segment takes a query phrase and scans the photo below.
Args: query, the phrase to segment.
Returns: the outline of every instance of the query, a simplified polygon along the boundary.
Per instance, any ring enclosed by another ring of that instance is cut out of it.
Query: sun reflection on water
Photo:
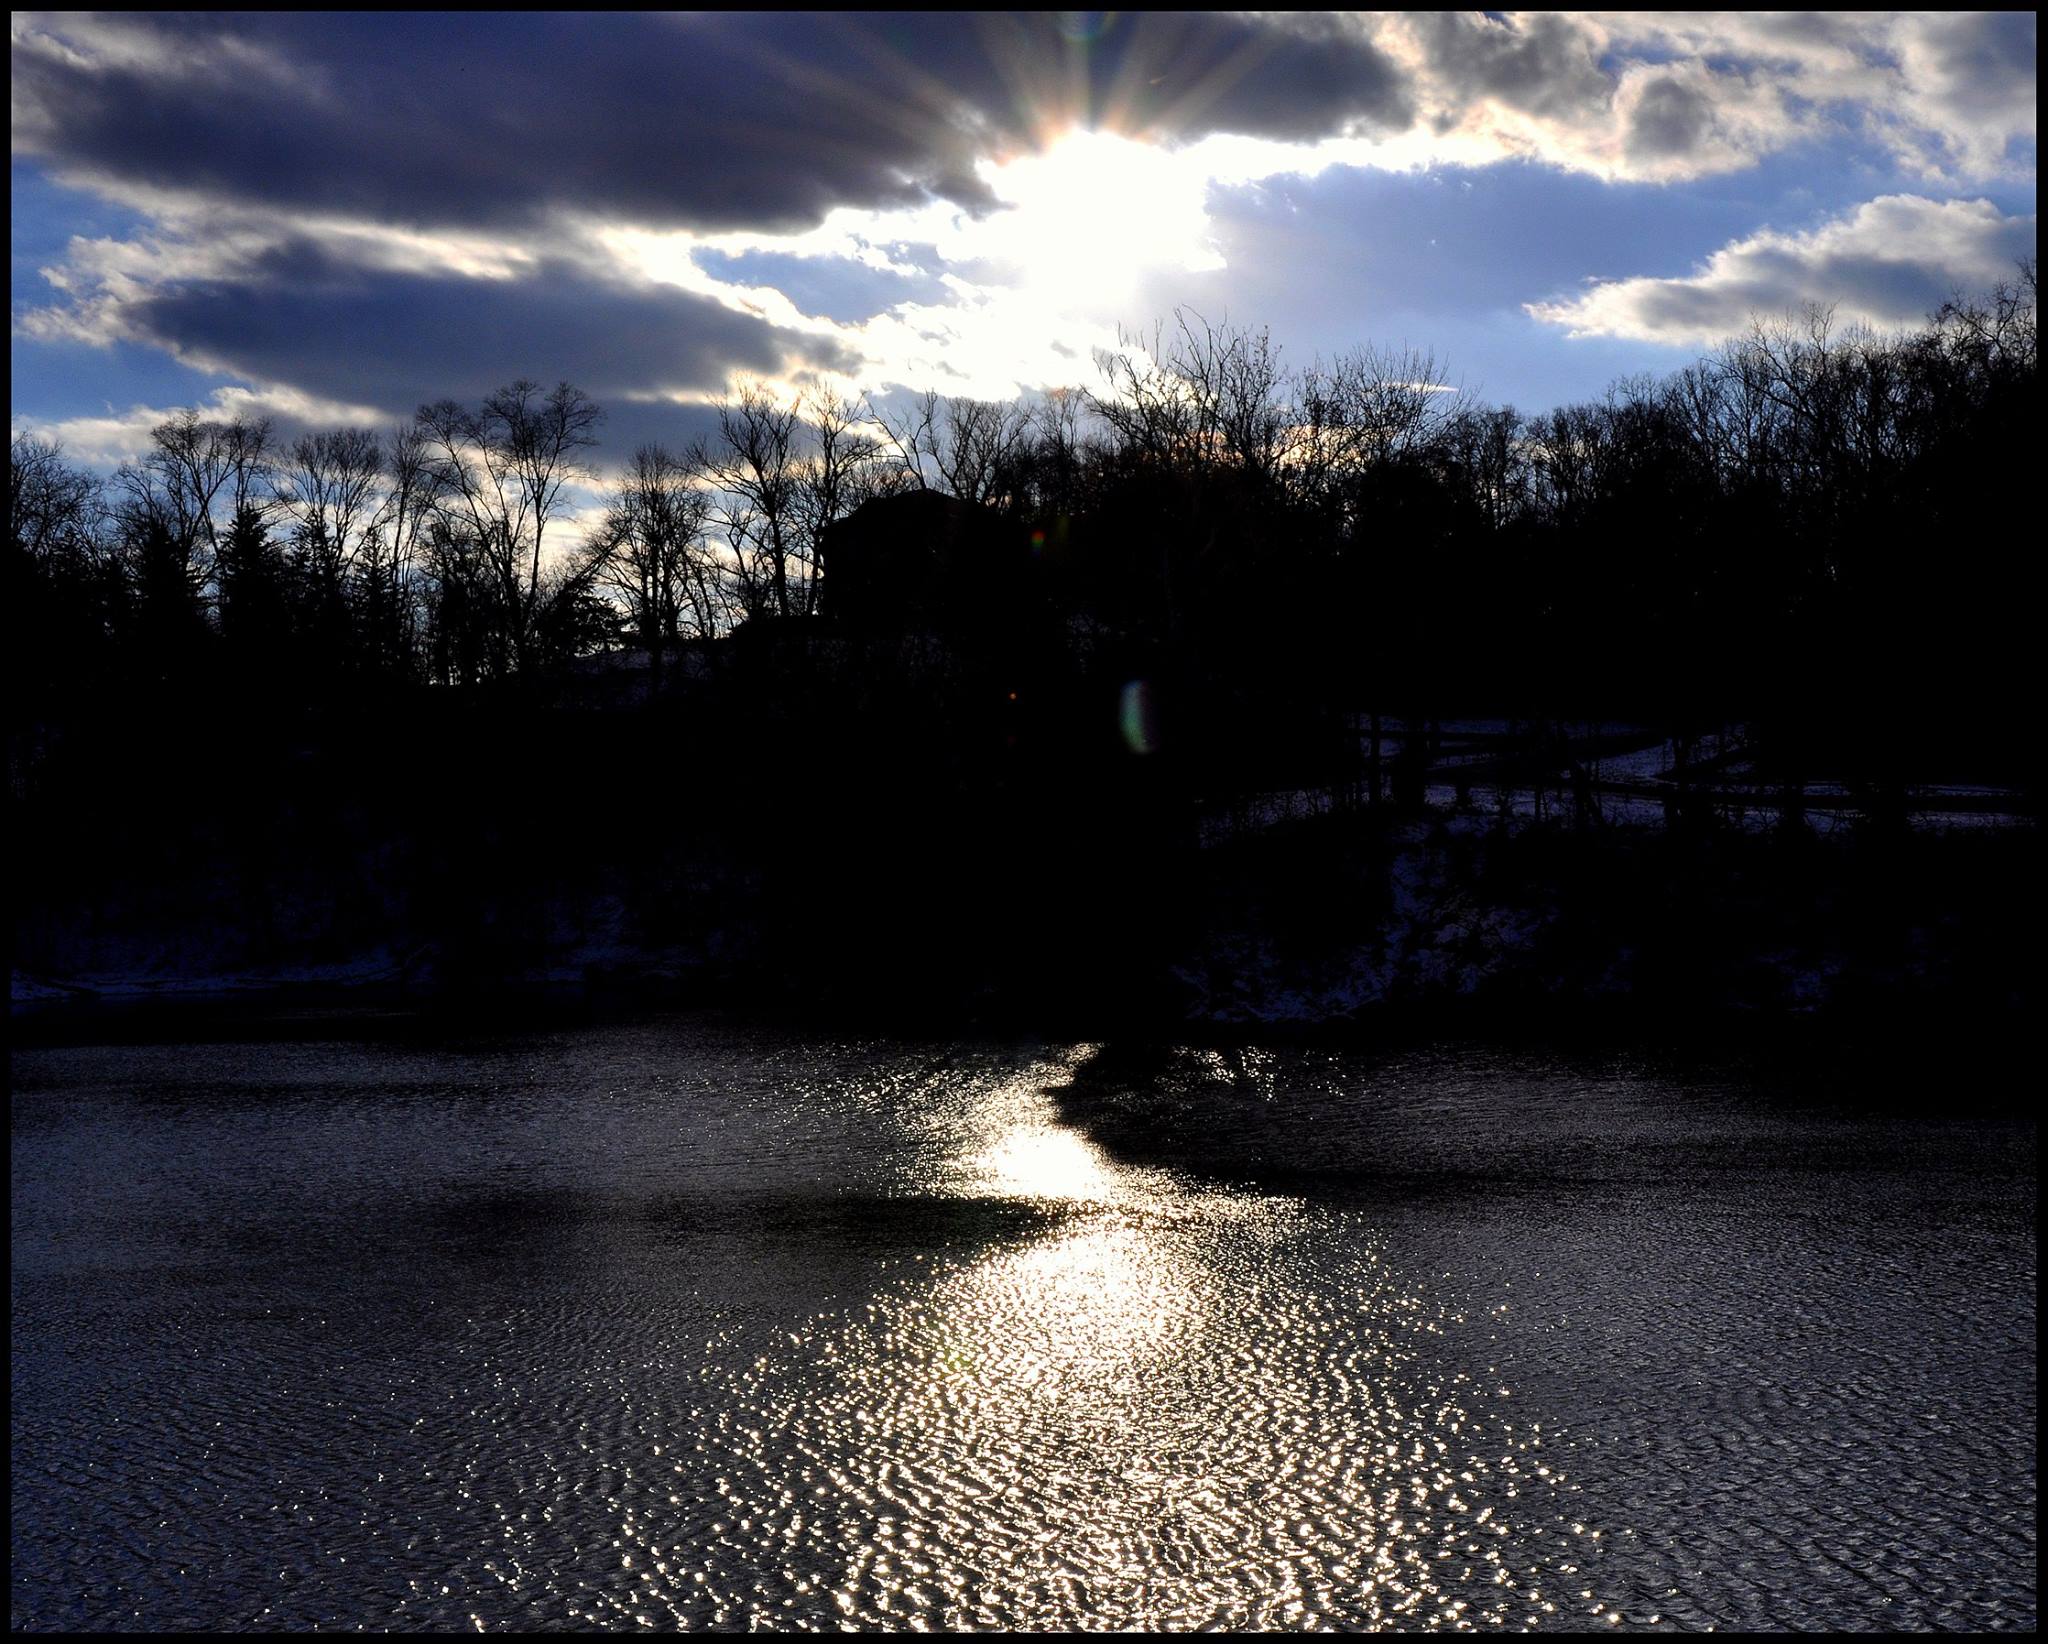
[[[1099,1150],[1076,1132],[1042,1125],[1011,1129],[992,1149],[972,1160],[969,1167],[977,1184],[993,1195],[1041,1200],[1110,1202],[1116,1190]]]
[[[1453,1319],[1389,1270],[1371,1241],[1343,1300],[1317,1270],[1319,1221],[1300,1199],[1218,1190],[1117,1161],[1059,1115],[1056,1089],[1093,1051],[1085,1045],[1018,1080],[982,1089],[935,1120],[948,1152],[917,1188],[926,1195],[1023,1200],[1054,1210],[1049,1227],[937,1272],[858,1353],[859,1431],[889,1435],[878,1478],[896,1483],[920,1539],[910,1544],[894,1516],[850,1532],[833,1602],[846,1625],[1473,1629],[1554,1624],[1555,1548],[1597,1557],[1587,1532],[1564,1529],[1562,1474],[1535,1468],[1541,1435],[1496,1416],[1489,1378],[1438,1362],[1432,1346]]]
[[[902,1190],[910,1200],[1032,1205],[1035,1219],[992,1218],[987,1240],[874,1295],[856,1317],[817,1320],[786,1352],[765,1353],[727,1394],[757,1419],[710,1435],[731,1459],[718,1481],[716,1540],[686,1578],[655,1532],[645,1550],[690,1586],[668,1594],[676,1621],[859,1629],[1519,1629],[1624,1613],[1600,1599],[1558,1604],[1565,1589],[1592,1592],[1602,1545],[1565,1507],[1571,1490],[1534,1424],[1510,1418],[1498,1376],[1445,1350],[1463,1317],[1396,1272],[1374,1232],[1293,1198],[1217,1188],[1120,1161],[1063,1118],[1057,1092],[1093,1051],[1084,1045],[1005,1081],[933,1081],[933,1097],[911,1116],[919,1165]]]

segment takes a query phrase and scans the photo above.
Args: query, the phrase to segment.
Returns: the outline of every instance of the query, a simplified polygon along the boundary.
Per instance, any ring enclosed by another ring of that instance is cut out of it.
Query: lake
[[[15,1628],[1309,1628],[1374,1629],[2032,1628],[2035,1624],[2035,1129],[1982,1098],[1987,1073],[1901,1090],[1763,1066],[1492,1048],[1216,1050],[850,1039],[688,1015],[479,1035],[354,1023],[220,1042],[18,1049],[12,1097],[13,1621]]]

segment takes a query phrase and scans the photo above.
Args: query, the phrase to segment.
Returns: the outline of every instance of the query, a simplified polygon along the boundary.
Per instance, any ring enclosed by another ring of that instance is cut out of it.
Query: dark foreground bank
[[[877,1028],[1177,1036],[1232,1040],[1574,1030],[1609,1036],[1752,1032],[1756,1024],[1824,1021],[1843,1035],[2016,1031],[2038,1011],[2042,919],[2037,828],[1927,835],[1853,828],[1833,837],[1724,828],[1579,830],[1452,814],[1317,818],[1202,847],[1170,833],[1150,852],[1127,834],[1114,855],[1085,830],[1045,844],[1028,816],[990,825],[973,850],[870,823],[860,840],[838,839],[797,879],[767,871],[726,840],[671,841],[644,870],[538,861],[529,879],[495,879],[473,863],[426,895],[408,868],[404,888],[372,897],[359,854],[282,865],[260,854],[210,857],[185,877],[121,878],[54,905],[30,889],[17,920],[14,1014],[18,1033],[40,1022],[244,1004],[414,1009],[483,1016],[545,1000],[586,1000],[593,1009],[704,1003]],[[253,923],[233,911],[256,903],[271,911]]]

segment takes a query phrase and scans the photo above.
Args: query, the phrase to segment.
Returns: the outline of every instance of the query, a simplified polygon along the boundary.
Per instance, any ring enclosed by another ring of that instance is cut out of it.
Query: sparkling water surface
[[[1917,1101],[1634,1061],[1452,1048],[1406,1053],[931,1044],[820,1038],[693,1016],[462,1041],[374,1038],[24,1050],[12,1065],[12,1621],[17,1628],[1285,1628],[1392,1629],[2029,1628],[2035,1624],[2034,1129],[1928,1091]]]

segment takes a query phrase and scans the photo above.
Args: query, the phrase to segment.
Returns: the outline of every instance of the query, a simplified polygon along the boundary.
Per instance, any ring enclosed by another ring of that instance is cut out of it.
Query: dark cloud
[[[1925,320],[1946,300],[1964,290],[1981,289],[1981,280],[1965,285],[1950,268],[1935,260],[1903,260],[1880,253],[1849,252],[1817,259],[1810,274],[1815,285],[1852,316],[1867,316],[1880,323],[1909,326]],[[2004,237],[2011,265],[2034,244],[2030,227]],[[2000,268],[2001,275],[2010,275],[2010,268]]]
[[[172,284],[121,305],[122,324],[130,336],[258,381],[286,382],[311,395],[398,412],[439,397],[473,399],[513,376],[572,380],[603,403],[636,394],[722,391],[729,371],[776,371],[791,355],[817,366],[846,366],[830,339],[788,331],[676,287],[612,285],[567,264],[544,264],[515,281],[359,270],[334,262],[318,247],[302,242],[265,252],[231,276]]]
[[[1293,12],[1259,23],[1211,13],[1139,13],[1128,33],[1111,35],[1092,65],[1094,110],[1173,137],[1194,137],[1216,131],[1309,141],[1355,127],[1381,132],[1403,131],[1415,118],[1410,88],[1394,63],[1343,17]]]
[[[660,445],[680,455],[696,440],[714,441],[718,431],[718,411],[713,404],[633,401],[615,397],[599,401],[606,415],[598,430],[598,445],[592,454],[593,462],[606,475],[600,485],[609,485],[636,450],[649,445]]]
[[[935,195],[986,205],[974,159],[1075,119],[1110,119],[1177,139],[1219,130],[1304,138],[1358,125],[1398,129],[1412,117],[1397,67],[1352,26],[1328,21],[1263,22],[1217,14],[1114,14],[1093,30],[1062,14],[322,13],[48,15],[17,26],[13,82],[15,146],[68,172],[254,204],[416,225],[531,225],[562,207],[662,226],[779,230],[812,224],[836,204],[882,208]]]
[[[1631,159],[1652,161],[1686,156],[1699,148],[1713,129],[1713,111],[1708,99],[1692,86],[1666,75],[1645,84],[1630,114],[1626,146]]]
[[[1543,118],[1568,117],[1603,107],[1612,97],[1613,81],[1600,67],[1588,37],[1569,20],[1553,14],[1524,14],[1514,21],[1473,13],[1442,12],[1416,14],[1415,21],[1434,78],[1455,105],[1488,96],[1530,115]]]
[[[1921,20],[1920,37],[1933,58],[1932,68],[1962,97],[1991,102],[2035,99],[2038,17],[2033,11],[1956,12]]]
[[[1736,334],[1755,317],[1785,311],[1790,305],[1781,301],[1774,304],[1778,289],[1762,282],[1712,285],[1679,281],[1646,283],[1632,305],[1629,321],[1639,333],[1683,339]]]

